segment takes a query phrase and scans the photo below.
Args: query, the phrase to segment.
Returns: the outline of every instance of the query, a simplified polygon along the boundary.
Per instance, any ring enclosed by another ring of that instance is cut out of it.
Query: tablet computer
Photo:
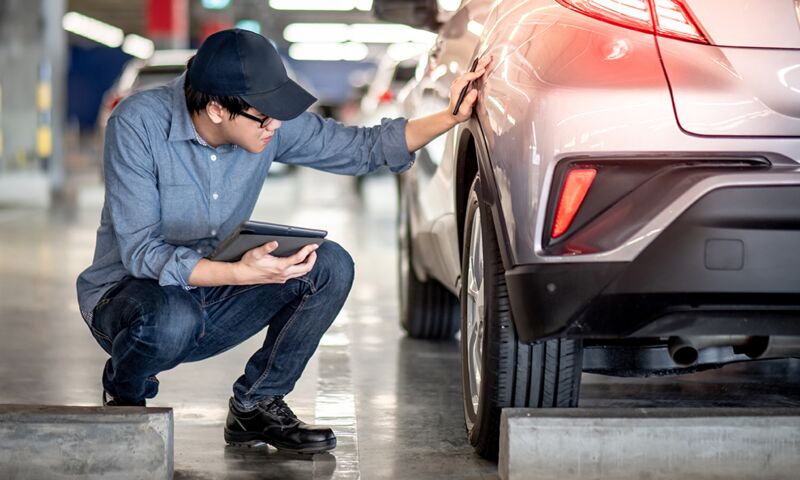
[[[252,221],[245,221],[238,226],[231,235],[222,241],[214,252],[208,258],[215,261],[234,262],[240,260],[245,253],[253,248],[263,245],[272,241],[277,241],[280,245],[270,255],[283,257],[292,255],[306,245],[313,244],[321,245],[328,231],[272,223]]]

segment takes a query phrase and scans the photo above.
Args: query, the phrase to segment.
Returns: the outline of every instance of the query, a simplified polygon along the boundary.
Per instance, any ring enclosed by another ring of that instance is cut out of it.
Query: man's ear
[[[219,124],[223,121],[223,116],[227,113],[223,107],[219,104],[215,102],[209,102],[205,108],[206,113],[211,121],[215,124]]]

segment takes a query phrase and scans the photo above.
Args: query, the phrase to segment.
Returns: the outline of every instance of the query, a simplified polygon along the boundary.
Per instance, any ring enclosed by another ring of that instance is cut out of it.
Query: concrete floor
[[[356,282],[348,302],[287,402],[303,420],[334,426],[340,446],[330,454],[307,457],[280,454],[271,448],[249,449],[226,448],[221,436],[231,384],[264,337],[260,335],[232,350],[205,362],[183,365],[161,375],[161,394],[148,405],[175,408],[175,478],[464,479],[497,479],[497,466],[474,455],[464,433],[457,340],[437,344],[404,338],[397,319],[394,179],[384,175],[366,181],[363,201],[352,193],[352,179],[304,171],[268,180],[253,218],[323,228],[352,253],[356,263]],[[74,290],[75,277],[91,260],[103,193],[97,182],[88,182],[77,193],[75,207],[56,206],[53,210],[0,208],[0,379],[0,403],[97,405],[101,394],[100,373],[106,356],[92,338],[79,315]],[[734,366],[675,379],[613,379],[585,374],[581,406],[800,406],[800,359]]]

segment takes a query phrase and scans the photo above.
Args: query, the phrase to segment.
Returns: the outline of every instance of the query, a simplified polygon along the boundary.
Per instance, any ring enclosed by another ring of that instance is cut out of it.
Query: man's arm
[[[276,131],[277,139],[275,161],[290,164],[310,167],[337,174],[352,175],[363,175],[386,164],[394,173],[409,168],[414,157],[406,148],[405,132],[406,122],[405,118],[391,119],[382,119],[380,126],[370,127],[346,126],[332,119],[325,119],[313,113],[306,112],[297,118],[284,122],[282,127]]]
[[[482,77],[492,60],[492,57],[487,55],[480,60],[475,71],[462,74],[453,82],[450,88],[450,103],[448,109],[425,117],[409,120],[406,126],[406,141],[409,152],[414,152],[424,146],[438,136],[444,133],[457,124],[466,121],[471,117],[473,108],[478,96],[477,89],[473,88],[467,93],[456,115],[451,114],[455,108],[457,99],[463,87],[471,81],[475,81]]]

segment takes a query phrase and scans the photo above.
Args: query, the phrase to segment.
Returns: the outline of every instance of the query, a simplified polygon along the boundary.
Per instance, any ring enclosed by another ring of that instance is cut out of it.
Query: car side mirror
[[[372,10],[374,16],[379,19],[390,22],[405,24],[416,28],[420,28],[435,32],[437,31],[441,23],[438,19],[438,6],[436,0],[374,0]]]

